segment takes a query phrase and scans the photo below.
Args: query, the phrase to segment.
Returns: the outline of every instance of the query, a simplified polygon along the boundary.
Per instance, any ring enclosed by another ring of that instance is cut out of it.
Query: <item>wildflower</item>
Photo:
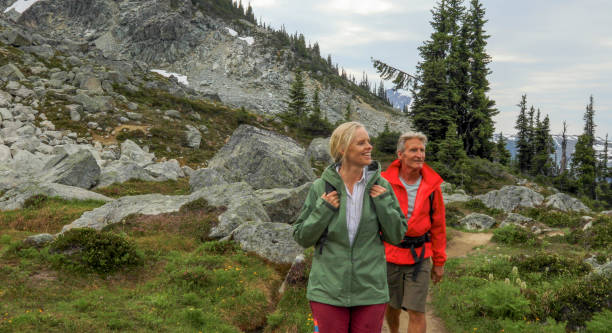
[[[524,289],[528,288],[527,287],[526,283],[524,280],[521,284],[521,288]]]
[[[494,277],[492,273],[489,273],[488,278],[491,282],[494,278]]]
[[[510,284],[510,279],[509,278],[505,278],[504,282],[508,285]]]
[[[520,278],[517,278],[516,281],[515,281],[517,285],[521,285],[522,281]]]
[[[512,271],[512,275],[514,276],[518,276],[518,268],[517,266],[513,266]]]

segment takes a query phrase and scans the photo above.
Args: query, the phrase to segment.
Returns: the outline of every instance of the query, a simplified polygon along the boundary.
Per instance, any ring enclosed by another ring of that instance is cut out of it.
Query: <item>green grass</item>
[[[189,179],[185,177],[186,178],[180,178],[176,180],[169,180],[161,182],[153,182],[134,179],[133,180],[129,180],[123,183],[118,183],[94,190],[96,192],[112,198],[118,198],[124,196],[128,196],[157,193],[167,195],[185,195],[190,193],[189,186]]]

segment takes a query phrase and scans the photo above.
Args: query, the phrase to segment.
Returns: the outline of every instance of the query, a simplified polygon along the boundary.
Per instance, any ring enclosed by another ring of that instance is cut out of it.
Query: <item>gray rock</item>
[[[177,160],[173,159],[165,162],[156,163],[146,166],[145,170],[159,181],[172,180],[176,180],[185,176]]]
[[[309,181],[314,180],[315,176],[305,155],[305,150],[292,139],[272,132],[247,125],[241,125],[233,134],[227,144],[221,148],[209,163],[209,167],[219,169],[227,179],[236,180],[243,180],[250,184],[257,189],[267,188],[296,187]]]
[[[30,181],[22,183],[9,190],[0,199],[0,210],[13,210],[22,208],[25,201],[30,198],[37,195],[43,195],[49,197],[57,197],[69,200],[73,199],[80,200],[89,200],[110,201],[114,200],[112,199],[100,194],[77,187],[54,183],[39,183]]]
[[[23,31],[19,31],[15,29],[8,29],[1,32],[0,38],[7,44],[18,47],[23,46],[27,46],[32,45],[32,36],[28,34]]]
[[[138,105],[137,104],[133,102],[129,102],[127,106],[128,106],[128,110],[129,109],[132,111],[134,111],[138,109]]]
[[[201,141],[201,134],[198,130],[198,129],[191,125],[186,125],[187,130],[185,131],[186,139],[186,143],[187,147],[193,148],[195,149],[199,148]]]
[[[82,105],[86,112],[91,113],[108,112],[112,110],[113,106],[112,98],[108,96],[97,96],[91,97],[82,93],[80,93],[75,96],[71,97],[71,101],[78,104]]]
[[[185,165],[181,167],[181,168],[183,172],[186,177],[191,177],[191,175],[196,171],[192,169],[192,168],[187,165]]]
[[[529,208],[541,205],[544,199],[542,195],[524,186],[505,186],[499,190],[495,190],[482,195],[475,196],[474,198],[481,200],[487,207],[501,209],[507,212],[510,212],[519,207],[527,207]]]
[[[303,253],[303,248],[296,243],[293,238],[293,228],[285,223],[259,222],[247,222],[232,232],[232,238],[239,243],[243,250],[256,253],[260,256],[276,263],[288,264],[292,263],[296,256]]]
[[[1,67],[0,68],[0,80],[7,81],[22,81],[26,79],[23,73],[14,64],[10,63]]]
[[[2,107],[0,109],[0,116],[3,122],[6,121],[11,121],[13,120],[13,116],[11,112],[7,109]],[[10,98],[12,99],[12,97],[9,93]],[[5,94],[7,93],[3,92],[1,93],[5,93]]]
[[[177,119],[181,119],[181,113],[179,111],[175,110],[167,110],[163,113],[167,116],[170,117]]]
[[[81,82],[80,87],[82,89],[88,90],[90,93],[95,94],[102,94],[105,92],[103,91],[101,83],[99,79],[95,77],[88,77]]]
[[[121,154],[120,159],[121,161],[134,162],[142,167],[152,164],[155,157],[154,154],[146,152],[140,148],[137,144],[130,140],[125,140],[121,145]]]
[[[463,218],[459,221],[462,226],[469,230],[488,230],[496,224],[496,220],[488,215],[476,213],[471,213]]]
[[[143,167],[132,161],[127,161],[117,160],[111,162],[102,168],[97,188],[105,187],[115,183],[123,183],[131,179],[138,179],[146,181],[153,181],[157,180],[148,173]]]
[[[612,210],[608,210],[604,211],[601,211],[600,214],[605,215],[612,216]]]
[[[207,168],[203,168],[194,171],[190,176],[190,190],[193,192],[197,191],[203,188],[211,186],[228,184],[221,173],[215,169]]]
[[[612,276],[612,261],[609,261],[602,265],[601,265],[594,270],[594,273],[601,275],[608,276]]]
[[[11,168],[20,174],[24,175],[30,175],[37,174],[42,171],[46,161],[40,157],[35,155],[28,151],[24,150],[13,150],[13,160],[11,166]]]
[[[524,223],[534,222],[533,221],[533,219],[529,217],[524,216],[520,214],[512,213],[508,213],[507,217],[504,220],[501,224],[500,227],[504,227],[504,226],[512,224],[513,225],[520,225]]]
[[[455,202],[466,202],[471,200],[472,198],[471,196],[467,195],[464,193],[455,193],[451,194],[443,194],[444,205],[445,204],[449,204]]]
[[[177,212],[181,206],[191,201],[188,196],[170,196],[158,194],[146,194],[148,195],[128,196],[122,197],[106,204],[91,211],[86,212],[78,219],[63,227],[60,234],[74,228],[91,228],[96,230],[100,230],[109,225],[120,222],[124,218],[132,214],[155,215],[166,213]]]
[[[71,120],[75,122],[79,122],[81,120],[81,116],[79,112],[75,110],[71,110],[70,112],[70,116]]]
[[[50,59],[55,55],[55,51],[50,45],[46,44],[42,45],[40,45],[26,46],[20,47],[20,50],[31,53],[35,54],[40,57],[46,59]]]
[[[12,161],[12,156],[10,148],[4,145],[0,145],[0,163],[6,163]]]
[[[578,212],[582,211],[586,212],[590,212],[591,210],[579,200],[564,193],[556,193],[546,198],[546,202],[545,203],[546,207],[550,207],[559,210],[567,212],[575,211]]]
[[[288,189],[284,188],[270,189],[262,189],[255,191],[255,194],[262,204],[272,221],[276,221],[291,224],[295,222],[305,201],[312,182],[309,182],[299,187]]]
[[[139,113],[133,112],[126,112],[127,117],[132,120],[141,120],[143,119],[143,115]]]
[[[1,91],[0,89],[0,107],[3,108],[8,106],[11,105],[13,99],[12,95],[4,91]],[[1,114],[0,120],[5,119]],[[11,118],[12,120],[12,115]]]
[[[55,237],[52,235],[47,233],[43,233],[41,234],[35,235],[27,237],[23,242],[25,244],[30,246],[41,247],[55,240]]]
[[[100,176],[101,170],[94,156],[89,150],[83,149],[76,153],[70,155],[66,154],[50,161],[44,167],[45,172],[44,181],[51,182],[88,189],[96,185]]]
[[[311,142],[309,146],[306,151],[306,156],[309,161],[319,162],[326,165],[333,163],[333,159],[329,153],[329,142],[330,138],[314,138]]]

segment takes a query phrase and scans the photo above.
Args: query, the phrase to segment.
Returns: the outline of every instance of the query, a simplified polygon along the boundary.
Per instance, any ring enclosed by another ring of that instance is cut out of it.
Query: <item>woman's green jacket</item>
[[[381,238],[392,244],[400,243],[406,231],[406,220],[390,185],[380,174],[380,164],[374,161],[367,169],[367,182],[364,194],[361,219],[352,246],[350,245],[346,220],[346,188],[334,165],[327,167],[320,178],[315,181],[310,190],[299,217],[294,225],[293,236],[297,243],[306,248],[316,245],[306,294],[309,300],[332,305],[345,307],[385,303],[389,301],[386,271],[385,249]],[[327,182],[339,192],[340,202],[339,210],[321,198],[325,190]],[[369,194],[370,189],[376,183],[386,188],[386,192],[373,199]],[[326,241],[318,242],[327,229]]]

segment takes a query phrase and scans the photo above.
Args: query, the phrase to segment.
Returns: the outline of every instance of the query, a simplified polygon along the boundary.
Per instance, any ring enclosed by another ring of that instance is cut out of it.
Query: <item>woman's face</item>
[[[368,166],[372,161],[371,155],[372,147],[369,136],[367,132],[364,128],[360,127],[355,130],[352,140],[344,155],[344,162],[350,164],[356,165],[362,167]]]

